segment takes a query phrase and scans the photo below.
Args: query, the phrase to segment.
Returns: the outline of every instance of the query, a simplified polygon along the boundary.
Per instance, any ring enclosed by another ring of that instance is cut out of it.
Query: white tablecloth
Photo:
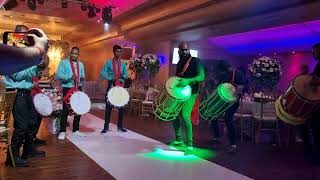
[[[243,100],[242,103],[242,109],[244,114],[259,115],[261,114],[261,103],[259,102],[257,102],[249,100]],[[264,103],[264,107],[271,108],[275,107],[274,106],[274,102],[266,102],[268,103]]]

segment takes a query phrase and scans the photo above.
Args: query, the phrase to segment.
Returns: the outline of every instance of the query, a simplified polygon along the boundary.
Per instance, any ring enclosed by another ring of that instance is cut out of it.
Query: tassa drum
[[[180,82],[181,78],[177,77],[170,77],[165,83],[159,95],[156,99],[153,105],[154,113],[158,119],[165,121],[171,121],[176,119],[180,113],[183,106],[186,100],[187,101],[191,96],[192,90],[190,86],[189,85],[184,87],[177,87],[177,86]]]
[[[286,123],[293,125],[303,124],[307,118],[311,116],[315,111],[319,109],[320,105],[320,92],[319,88],[315,89],[314,91],[310,84],[312,76],[306,75],[298,75],[292,82],[290,86],[286,92],[278,98],[275,104],[276,113],[279,118]]]
[[[200,104],[199,110],[201,118],[205,120],[214,120],[225,112],[230,106],[234,104],[238,97],[237,96],[237,91],[235,87],[232,84],[228,83],[224,83],[219,85],[217,89],[205,100]]]

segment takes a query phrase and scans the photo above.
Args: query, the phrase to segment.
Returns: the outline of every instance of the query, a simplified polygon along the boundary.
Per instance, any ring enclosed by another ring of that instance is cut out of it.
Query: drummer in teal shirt
[[[108,91],[114,84],[114,76],[112,58],[111,60],[107,60],[107,61],[103,67],[102,72],[101,70],[100,77],[108,81]],[[120,60],[121,62],[121,69],[120,67],[121,74],[119,78],[119,80],[122,84],[123,83],[126,81],[124,80],[128,78],[128,71],[126,66],[126,62],[124,60]],[[119,62],[117,59],[115,62],[115,66],[118,67]]]
[[[75,87],[74,82],[74,81],[72,78],[73,74],[69,59],[65,59],[60,62],[56,75],[57,79],[61,80],[62,84],[62,87],[67,88],[71,88]],[[78,60],[77,61],[79,62],[80,72],[80,82],[78,86],[81,87],[83,84],[84,79],[85,81],[85,75],[84,66],[82,62]],[[77,66],[77,62],[75,61],[73,61],[74,66],[76,74],[77,78],[78,77],[77,72],[78,74]]]
[[[79,83],[78,84],[78,90],[81,90],[83,83],[85,79],[85,75],[84,64],[79,60],[78,60],[80,49],[77,47],[72,47],[71,51],[70,52],[70,59],[66,59],[61,61],[58,68],[56,75],[56,78],[60,80],[62,84],[63,90],[63,96],[64,96],[68,93],[70,89],[75,87],[75,82]],[[67,120],[69,112],[68,106],[69,105],[64,102],[63,101],[62,119],[61,117],[60,124],[60,132],[58,138],[59,140],[63,140],[66,138],[66,134]],[[74,117],[73,124],[73,128],[72,130],[74,135],[82,137],[85,137],[86,135],[79,131],[80,126],[80,122],[81,116],[79,115],[75,115]],[[74,69],[75,74],[73,73],[72,64]],[[78,64],[79,66],[79,71],[78,68]]]
[[[3,82],[5,83],[7,89],[21,89],[30,90],[32,89],[34,85],[32,81],[32,78],[39,75],[39,70],[37,66],[33,66],[31,67],[11,75],[4,76]]]
[[[45,67],[45,61],[37,66],[33,66],[21,71],[14,74],[5,76],[3,81],[8,91],[13,90],[17,90],[16,98],[14,104],[12,112],[14,120],[14,130],[13,135],[11,140],[11,144],[14,160],[17,166],[28,166],[28,162],[25,160],[29,157],[40,157],[45,156],[45,152],[36,150],[34,143],[35,126],[37,119],[37,113],[34,106],[32,97],[30,93],[34,85],[32,79],[33,77],[37,77],[40,75],[40,71]],[[24,144],[23,148],[23,152],[21,158],[19,155],[20,149],[22,146]],[[6,163],[10,164],[10,158],[8,158]]]
[[[108,81],[108,87],[106,91],[106,96],[111,87],[117,85],[121,86],[120,82],[121,83],[123,84],[128,77],[128,72],[125,61],[120,59],[122,51],[122,47],[118,45],[114,45],[113,48],[114,58],[110,60],[107,60],[99,76]],[[109,130],[109,126],[111,115],[111,111],[113,107],[109,102],[106,102],[105,118],[105,122],[104,127],[101,133],[105,133]],[[127,130],[123,128],[123,123],[122,125],[123,117],[123,113],[124,109],[123,107],[119,107],[118,126],[118,131],[121,132],[127,132]],[[120,72],[119,74],[119,70],[120,68]],[[115,78],[118,77],[117,79]]]

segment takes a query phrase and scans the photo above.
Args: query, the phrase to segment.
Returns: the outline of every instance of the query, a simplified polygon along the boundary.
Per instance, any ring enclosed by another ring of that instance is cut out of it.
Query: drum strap
[[[74,85],[75,83],[75,87],[71,88],[63,98],[63,101],[66,103],[70,102],[69,101],[69,99],[74,92],[78,90],[78,84],[80,81],[80,70],[79,63],[77,60],[77,69],[78,73],[77,76],[77,80],[75,80]],[[75,75],[76,77],[74,65],[71,59],[69,60],[73,75]]]
[[[121,82],[120,83],[119,79],[121,76],[121,67],[122,63],[121,65],[121,60],[118,60],[118,67],[116,67],[116,60],[114,59],[112,60],[113,70],[114,74],[115,86],[121,86],[121,87],[123,86]]]
[[[37,94],[40,93],[42,93],[42,91],[39,86],[39,84],[38,86],[39,81],[38,77],[33,77],[32,79],[34,86],[31,91],[30,94],[32,97]]]
[[[192,56],[187,60],[187,61],[184,66],[181,72],[179,72],[179,75],[182,76],[183,76],[183,75],[189,66],[190,62],[191,62]]]
[[[69,101],[69,99],[74,92],[77,91],[76,87],[72,87],[74,88],[71,88],[63,98],[63,101],[66,103],[70,102]]]
[[[78,88],[78,84],[80,81],[80,69],[78,60],[76,63],[77,63],[77,71],[78,71],[76,75],[74,65],[72,60],[71,59],[69,60],[72,71],[72,74],[75,76],[77,76],[77,81],[76,79],[74,83],[77,90]]]

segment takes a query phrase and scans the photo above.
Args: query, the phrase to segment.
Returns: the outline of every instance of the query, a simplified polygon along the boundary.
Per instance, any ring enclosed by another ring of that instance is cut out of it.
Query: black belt
[[[18,93],[29,93],[30,95],[31,91],[32,90],[26,89],[19,89],[11,88],[7,88],[6,91],[8,92],[17,90]]]

